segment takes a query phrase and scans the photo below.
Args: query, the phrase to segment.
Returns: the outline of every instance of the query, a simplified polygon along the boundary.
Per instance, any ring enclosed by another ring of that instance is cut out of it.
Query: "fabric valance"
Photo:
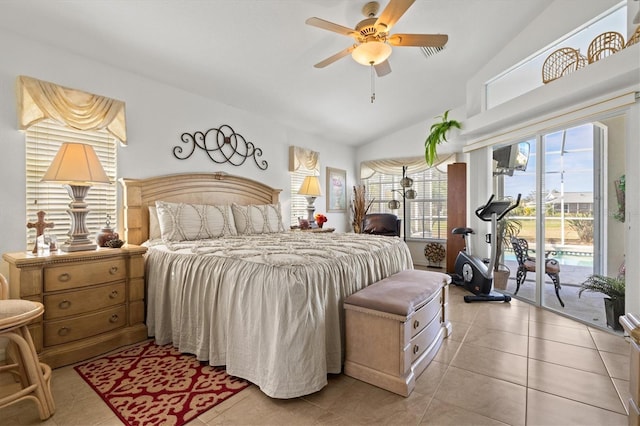
[[[124,102],[78,90],[68,88],[52,83],[25,76],[19,76],[17,84],[19,129],[24,130],[44,119],[51,119],[78,130],[98,130],[104,128],[123,144],[127,144],[126,130],[125,107]]]
[[[289,151],[289,172],[293,172],[298,170],[302,167],[308,170],[312,170],[318,175],[320,170],[319,161],[319,153],[308,149],[295,146],[290,146]]]
[[[366,179],[370,177],[376,172],[391,175],[402,175],[403,166],[407,166],[407,175],[422,172],[432,167],[436,167],[441,171],[446,171],[446,165],[455,162],[455,153],[445,157],[438,157],[433,166],[429,166],[426,162],[423,156],[392,159],[376,160],[371,160],[362,162],[360,168],[360,179]]]

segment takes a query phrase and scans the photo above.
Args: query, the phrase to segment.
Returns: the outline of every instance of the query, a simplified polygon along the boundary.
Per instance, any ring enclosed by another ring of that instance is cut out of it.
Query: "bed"
[[[228,373],[251,381],[272,398],[292,398],[315,392],[327,385],[327,373],[340,373],[344,359],[344,334],[343,299],[353,293],[398,271],[412,268],[411,256],[405,243],[398,238],[346,233],[323,233],[284,230],[279,212],[279,190],[246,178],[220,173],[198,173],[170,175],[144,179],[120,179],[123,190],[123,239],[129,243],[146,245],[149,249],[146,255],[146,316],[149,333],[160,344],[171,344],[183,352],[193,354],[212,365],[225,365]],[[164,237],[178,216],[170,216],[173,222],[167,221],[168,213],[197,207],[191,218],[215,214],[228,220],[227,216],[264,219],[260,226],[237,221],[236,235],[216,235],[210,220],[190,235],[186,231],[174,238],[158,238],[156,219],[163,225]],[[215,234],[213,238],[200,238],[204,229],[206,235]]]

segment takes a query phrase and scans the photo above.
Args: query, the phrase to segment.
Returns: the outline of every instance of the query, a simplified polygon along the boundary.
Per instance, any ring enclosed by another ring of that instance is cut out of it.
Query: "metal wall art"
[[[205,132],[198,131],[192,134],[184,132],[181,136],[182,143],[191,144],[191,150],[187,153],[183,153],[184,149],[180,146],[173,147],[173,155],[180,160],[184,160],[190,157],[194,152],[196,147],[206,152],[210,159],[217,164],[229,163],[235,166],[241,166],[245,162],[247,158],[252,158],[259,169],[266,170],[268,166],[267,161],[263,160],[259,161],[257,157],[262,157],[262,149],[256,148],[252,142],[248,142],[242,135],[238,134],[229,125],[223,125],[218,128],[214,128],[210,129]]]

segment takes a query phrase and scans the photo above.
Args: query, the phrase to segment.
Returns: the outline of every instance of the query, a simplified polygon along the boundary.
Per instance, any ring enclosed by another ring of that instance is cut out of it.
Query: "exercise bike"
[[[465,240],[465,249],[457,255],[454,268],[456,274],[462,282],[466,289],[475,295],[464,295],[465,302],[496,301],[507,302],[511,301],[511,296],[498,293],[492,293],[493,281],[493,270],[497,260],[497,244],[502,243],[494,238],[497,232],[497,224],[512,210],[519,206],[521,197],[519,193],[516,202],[512,204],[510,200],[494,200],[494,195],[491,196],[486,204],[477,208],[475,212],[477,217],[486,222],[491,222],[491,233],[486,235],[485,240],[491,247],[491,257],[487,260],[471,254],[468,238],[469,234],[474,234],[472,228],[455,228],[451,233],[462,235]]]

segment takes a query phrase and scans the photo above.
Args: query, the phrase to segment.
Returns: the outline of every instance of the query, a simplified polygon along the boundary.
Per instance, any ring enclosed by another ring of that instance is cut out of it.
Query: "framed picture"
[[[347,196],[346,179],[346,172],[347,171],[328,167],[326,169],[326,192],[327,212],[346,212],[347,201],[346,194]]]

